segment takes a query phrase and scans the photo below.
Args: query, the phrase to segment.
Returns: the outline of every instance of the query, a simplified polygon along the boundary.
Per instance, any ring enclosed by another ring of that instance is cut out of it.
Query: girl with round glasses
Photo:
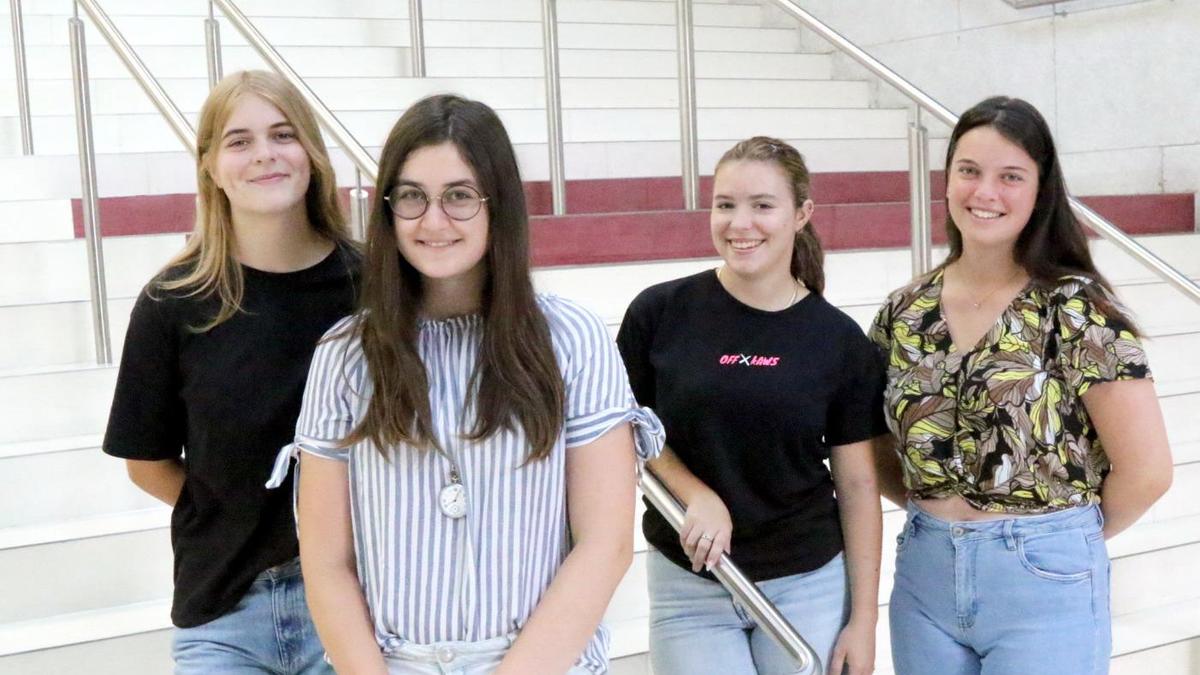
[[[398,120],[385,143],[368,237],[362,310],[334,327],[314,358],[295,441],[301,455],[299,506],[301,548],[314,616],[332,663],[340,672],[410,674],[437,673],[603,673],[607,668],[608,633],[599,621],[632,556],[635,443],[645,457],[661,446],[656,418],[635,406],[618,352],[597,316],[564,298],[534,294],[529,273],[528,215],[513,148],[496,114],[484,104],[444,94],[419,101]]]
[[[305,603],[290,487],[275,491],[264,488],[279,446],[291,441],[310,360],[320,335],[353,308],[360,255],[350,245],[337,199],[334,173],[315,119],[299,92],[276,74],[246,70],[226,77],[211,91],[201,111],[197,142],[198,213],[196,227],[186,246],[141,292],[132,310],[104,445],[106,453],[127,459],[129,476],[139,487],[174,508],[171,521],[175,576],[173,607],[175,672],[183,675],[237,672],[330,673]]]
[[[715,171],[709,235],[723,263],[719,268],[650,287],[637,296],[626,313],[617,339],[639,403],[652,407],[665,424],[667,447],[648,466],[686,505],[686,522],[677,534],[653,508],[647,509],[642,528],[653,549],[646,558],[650,599],[650,656],[655,675],[719,673],[726,675],[791,674],[796,665],[733,601],[708,570],[727,552],[807,640],[830,673],[862,675],[873,669],[881,532],[880,499],[875,482],[870,439],[887,431],[881,416],[882,364],[859,326],[824,299],[823,253],[812,223],[809,174],[801,154],[777,138],[756,137],[738,143],[721,157]]]

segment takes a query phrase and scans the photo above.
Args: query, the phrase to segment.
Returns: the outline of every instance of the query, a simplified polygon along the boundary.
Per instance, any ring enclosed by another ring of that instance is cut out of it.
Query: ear
[[[808,224],[812,217],[815,207],[814,202],[810,199],[806,199],[803,203],[796,208],[794,224],[796,233],[801,231]]]

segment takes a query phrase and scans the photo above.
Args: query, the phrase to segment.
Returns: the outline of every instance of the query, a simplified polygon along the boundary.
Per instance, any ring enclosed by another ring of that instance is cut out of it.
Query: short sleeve
[[[186,416],[181,394],[178,331],[165,314],[164,300],[152,298],[144,289],[137,299],[131,312],[103,445],[104,452],[115,457],[142,460],[162,460],[178,458],[182,452],[186,437]]]
[[[655,318],[648,293],[644,291],[634,299],[627,309],[616,338],[616,343],[628,374],[633,394],[640,405],[651,407],[656,406],[656,375],[651,363],[650,354],[654,337]]]
[[[890,299],[879,308],[868,330],[867,337],[885,358],[890,355],[891,347],[891,326],[892,304]]]
[[[1089,285],[1103,293],[1108,294],[1089,280],[1062,287],[1052,299],[1056,313],[1060,362],[1064,378],[1072,391],[1081,396],[1093,385],[1106,382],[1147,378],[1152,377],[1144,350],[1128,321],[1119,313],[1122,306],[1110,297],[1110,301],[1115,311],[1102,312],[1087,291]]]
[[[661,423],[650,409],[639,407],[634,398],[622,359],[602,320],[593,313],[575,304],[556,300],[551,321],[562,334],[565,395],[565,435],[567,448],[584,445],[595,440],[620,423],[629,422],[633,425],[637,454],[642,460],[654,458],[661,450],[665,436]]]
[[[886,375],[882,353],[856,327],[845,339],[848,346],[841,366],[843,377],[833,399],[830,403],[826,423],[826,443],[831,446],[842,445],[863,441],[888,432],[884,414],[883,394],[886,382]]]
[[[348,461],[348,451],[341,442],[352,432],[355,423],[353,399],[368,395],[361,390],[364,385],[363,369],[365,365],[358,340],[347,333],[347,320],[343,320],[330,329],[318,344],[311,363],[297,423],[294,444],[298,450],[329,459]]]

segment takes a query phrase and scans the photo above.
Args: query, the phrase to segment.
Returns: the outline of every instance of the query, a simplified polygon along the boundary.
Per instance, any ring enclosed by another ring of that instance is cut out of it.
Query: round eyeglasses
[[[439,196],[432,198],[438,202],[441,209],[449,218],[459,221],[469,220],[477,215],[488,198],[481,196],[477,190],[467,185],[459,185],[446,188]],[[411,220],[422,217],[427,211],[431,199],[421,188],[411,185],[399,185],[392,188],[385,197],[394,215],[402,219]]]

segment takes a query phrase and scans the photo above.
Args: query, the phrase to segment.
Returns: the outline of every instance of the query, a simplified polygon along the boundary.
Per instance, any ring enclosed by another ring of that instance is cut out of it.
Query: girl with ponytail
[[[647,288],[630,305],[617,338],[639,404],[653,408],[665,425],[668,446],[648,466],[686,506],[686,522],[678,535],[652,507],[642,520],[646,539],[654,548],[647,561],[651,603],[650,648],[653,671],[659,675],[710,672],[730,674],[792,673],[796,666],[734,603],[709,572],[727,552],[806,638],[831,673],[870,673],[873,667],[881,530],[880,500],[873,467],[871,440],[887,431],[881,415],[883,372],[881,361],[856,323],[824,299],[823,251],[813,226],[809,174],[801,153],[779,139],[756,137],[735,144],[716,165],[710,223],[713,246],[724,261],[720,268]]]

